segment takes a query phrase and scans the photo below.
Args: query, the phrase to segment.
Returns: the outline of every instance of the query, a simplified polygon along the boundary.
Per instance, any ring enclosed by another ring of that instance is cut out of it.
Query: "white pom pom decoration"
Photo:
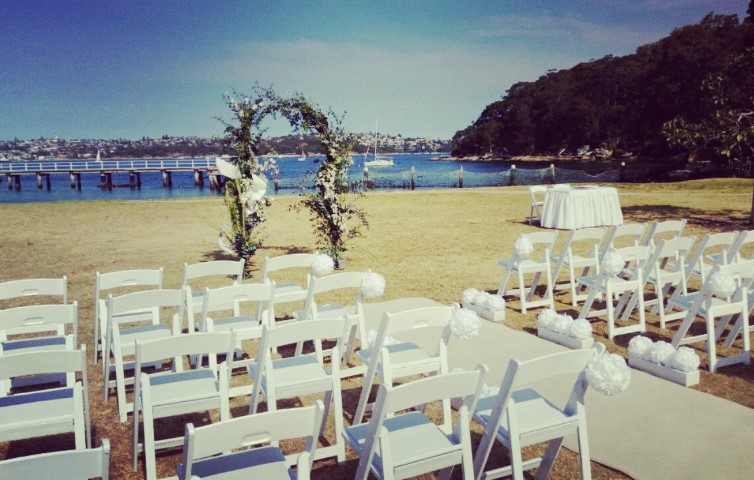
[[[621,255],[614,249],[610,249],[605,255],[600,266],[600,271],[608,276],[614,276],[619,274],[622,270],[624,268],[625,262]]]
[[[525,259],[529,257],[533,251],[533,246],[531,242],[527,237],[521,236],[516,241],[514,245],[514,249],[517,256],[522,259]]]
[[[367,345],[369,349],[373,349],[375,341],[376,341],[377,331],[372,329],[367,332]],[[402,343],[391,336],[387,335],[384,340],[383,346],[392,345]]]
[[[675,369],[684,372],[691,372],[697,370],[700,364],[700,356],[690,348],[686,347],[679,347],[671,358],[670,362],[670,366]]]
[[[334,260],[328,255],[324,253],[316,252],[312,264],[311,268],[312,274],[318,277],[328,275],[332,273],[334,269]]]
[[[451,319],[449,324],[452,334],[462,339],[467,340],[478,335],[481,327],[481,322],[478,315],[473,310],[461,308],[457,305],[454,305]]]
[[[650,338],[639,335],[632,337],[629,342],[628,347],[629,354],[632,354],[640,358],[649,359],[649,352],[652,348],[653,344],[652,340]]]
[[[488,306],[488,300],[490,296],[487,292],[478,292],[474,297],[471,303],[472,303],[477,306],[483,308],[487,308]]]
[[[488,308],[495,311],[501,311],[505,310],[505,301],[503,297],[495,295],[488,294],[487,303]]]
[[[479,292],[477,289],[473,288],[467,288],[462,294],[462,300],[463,304],[469,304],[473,303],[475,297]]]
[[[386,285],[386,281],[383,276],[370,270],[367,270],[362,277],[360,291],[362,297],[366,299],[378,297],[383,295]]]
[[[616,354],[607,353],[605,346],[601,343],[596,343],[593,348],[594,352],[594,356],[585,369],[585,374],[590,387],[594,389],[601,394],[611,396],[624,391],[628,386],[630,382],[630,369],[622,357]]]
[[[719,298],[727,298],[734,294],[737,287],[735,279],[734,279],[727,273],[718,271],[709,278],[707,287],[711,293]]]
[[[565,314],[561,314],[553,321],[552,329],[556,332],[566,335],[570,332],[570,328],[572,323],[573,323],[573,319],[569,316]]]
[[[570,329],[568,335],[574,338],[579,339],[589,339],[592,335],[592,325],[588,320],[584,319],[577,319],[571,322]]]
[[[671,344],[665,341],[658,341],[653,344],[652,347],[648,353],[652,362],[664,366],[670,366],[670,362],[676,350]]]
[[[538,325],[542,328],[553,330],[553,324],[558,317],[558,315],[556,311],[552,309],[545,309],[540,312],[538,316]]]

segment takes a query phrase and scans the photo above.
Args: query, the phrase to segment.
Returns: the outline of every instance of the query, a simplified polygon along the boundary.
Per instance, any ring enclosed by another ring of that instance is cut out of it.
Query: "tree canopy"
[[[685,150],[682,145],[668,143],[662,126],[678,116],[692,121],[704,117],[711,111],[708,102],[699,100],[703,85],[713,74],[726,70],[749,46],[754,45],[754,24],[751,20],[754,4],[752,0],[746,20],[741,23],[736,15],[707,14],[699,23],[678,28],[668,36],[656,42],[642,46],[633,54],[620,57],[609,56],[579,64],[567,70],[549,71],[533,82],[520,82],[513,85],[501,99],[488,105],[473,124],[455,134],[451,145],[454,155],[509,154],[556,154],[562,151],[575,151],[583,145],[603,148],[610,152],[629,152],[639,155],[668,158]]]

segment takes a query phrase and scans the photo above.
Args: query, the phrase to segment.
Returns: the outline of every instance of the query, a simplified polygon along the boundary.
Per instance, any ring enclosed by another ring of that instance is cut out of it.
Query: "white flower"
[[[670,366],[675,369],[684,372],[691,372],[697,370],[700,364],[700,359],[697,353],[690,348],[686,347],[679,347],[670,360]]]
[[[482,308],[486,308],[488,307],[488,303],[489,295],[487,292],[478,292],[474,297],[472,303],[477,306]]]
[[[383,295],[386,285],[386,281],[383,276],[370,270],[367,270],[362,277],[360,291],[362,297],[366,299],[378,297]]]
[[[669,343],[665,341],[657,341],[652,346],[648,354],[652,362],[663,366],[670,366],[670,362],[676,351],[674,347]]]
[[[628,348],[629,354],[641,358],[649,360],[650,359],[649,354],[653,346],[652,340],[647,337],[640,335],[636,335],[629,340]]]
[[[333,272],[334,266],[334,260],[328,255],[324,253],[316,252],[312,264],[311,268],[312,274],[318,277],[328,275]]]
[[[566,314],[562,314],[557,316],[553,323],[552,328],[555,332],[567,335],[570,331],[571,324],[573,320],[570,316]]]
[[[614,276],[619,274],[622,270],[624,268],[625,262],[621,255],[614,249],[610,249],[605,255],[600,266],[600,271],[608,276]]]
[[[494,311],[501,311],[505,310],[505,301],[503,297],[497,295],[493,295],[489,294],[487,300],[488,308]]]
[[[553,325],[558,316],[557,312],[552,309],[545,309],[540,312],[538,316],[538,324],[540,328],[544,328],[549,330],[553,330]]]
[[[479,293],[478,289],[472,288],[467,288],[462,294],[462,303],[466,305],[472,304],[475,297],[477,293]]]
[[[373,349],[375,341],[376,341],[377,331],[372,329],[367,332],[367,345],[369,349]],[[389,335],[386,335],[383,342],[383,346],[392,345],[402,343]]]
[[[478,335],[481,327],[481,322],[477,314],[472,310],[461,308],[457,305],[454,305],[451,319],[449,324],[452,334],[462,339],[467,340]]]
[[[584,319],[575,319],[570,325],[570,330],[568,333],[571,337],[584,340],[592,337],[592,325],[588,320]]]
[[[735,279],[725,272],[718,271],[711,276],[708,281],[707,287],[710,293],[720,298],[727,298],[734,294],[737,287]]]
[[[631,373],[623,357],[616,354],[612,354],[607,352],[603,343],[596,343],[593,348],[594,352],[594,356],[585,369],[585,374],[590,387],[604,395],[614,395],[623,391],[629,386]]]
[[[520,236],[515,242],[514,247],[515,252],[519,258],[524,259],[528,258],[533,251],[533,246],[531,242],[528,238],[524,236]]]

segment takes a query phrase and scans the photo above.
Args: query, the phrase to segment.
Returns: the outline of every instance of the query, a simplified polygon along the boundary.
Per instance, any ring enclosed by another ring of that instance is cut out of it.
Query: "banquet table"
[[[618,197],[617,189],[613,187],[585,186],[579,187],[554,187],[547,190],[540,222],[542,227],[561,229],[577,229],[598,226],[621,225],[624,221]]]

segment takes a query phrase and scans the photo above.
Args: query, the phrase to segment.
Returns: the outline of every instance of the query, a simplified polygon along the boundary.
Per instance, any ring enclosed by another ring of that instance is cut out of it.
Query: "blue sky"
[[[222,135],[222,126],[215,117],[228,117],[222,94],[227,91],[248,92],[255,81],[280,93],[301,92],[313,102],[345,115],[345,128],[355,132],[373,131],[376,123],[381,133],[448,138],[474,121],[486,105],[500,98],[514,82],[535,80],[549,69],[562,69],[609,54],[618,55],[633,53],[637,47],[668,35],[674,28],[699,21],[706,13],[737,14],[743,20],[749,0],[518,0],[288,1],[284,0],[230,1],[0,0],[3,34],[0,38],[0,139],[47,137],[76,138],[135,138],[164,135]],[[289,126],[277,121],[269,125],[272,135],[290,134]]]

